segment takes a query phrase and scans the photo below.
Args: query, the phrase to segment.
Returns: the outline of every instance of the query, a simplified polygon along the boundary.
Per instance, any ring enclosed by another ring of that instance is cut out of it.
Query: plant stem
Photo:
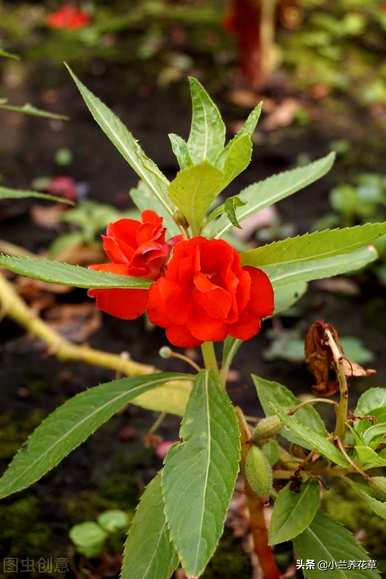
[[[349,394],[347,381],[343,363],[342,362],[342,354],[330,331],[326,329],[325,334],[333,356],[337,377],[339,384],[340,399],[336,411],[336,422],[335,435],[339,440],[344,441],[348,409],[348,400]]]
[[[332,405],[337,405],[337,402],[333,400],[322,398],[313,398],[315,399],[306,400],[300,403],[295,407],[288,412],[289,417],[290,416],[294,415],[297,411],[307,405],[312,404],[310,405],[317,403],[326,403]]]
[[[251,434],[248,425],[240,408],[236,408],[236,411],[240,426],[242,455],[241,460],[241,472],[244,479],[246,500],[249,513],[249,524],[254,546],[254,550],[257,556],[263,572],[264,579],[280,579],[281,574],[276,564],[272,549],[268,543],[268,535],[264,515],[264,501],[253,492],[249,485],[245,476],[245,461],[250,445]]]
[[[204,362],[206,369],[213,369],[218,370],[217,360],[216,357],[213,342],[205,342],[201,345],[201,349]]]

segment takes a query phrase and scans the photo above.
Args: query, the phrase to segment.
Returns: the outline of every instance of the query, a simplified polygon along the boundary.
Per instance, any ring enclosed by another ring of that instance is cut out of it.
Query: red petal
[[[203,341],[223,341],[226,336],[226,326],[223,321],[217,320],[207,315],[203,309],[196,308],[187,325],[188,329],[196,339]]]
[[[243,340],[248,340],[258,334],[261,328],[261,322],[258,318],[247,315],[234,324],[228,327],[227,333],[231,336]]]
[[[245,267],[244,269],[251,275],[251,281],[250,300],[248,307],[252,314],[260,318],[264,318],[272,315],[274,310],[274,294],[272,285],[268,277],[264,271],[253,267]]]
[[[199,346],[202,342],[194,337],[185,326],[171,326],[166,329],[166,335],[170,343],[176,346],[181,347],[195,347]]]
[[[88,292],[89,297],[95,297],[98,309],[120,319],[132,320],[139,317],[144,314],[147,305],[148,297],[148,290],[125,289],[90,289]]]

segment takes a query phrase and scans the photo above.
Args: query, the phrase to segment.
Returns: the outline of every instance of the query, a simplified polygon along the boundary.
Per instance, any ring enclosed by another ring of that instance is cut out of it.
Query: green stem
[[[204,362],[206,370],[207,369],[213,369],[218,370],[217,360],[215,354],[213,342],[205,342],[201,345],[201,349]]]
[[[348,412],[348,400],[349,394],[347,380],[343,363],[342,354],[337,345],[330,331],[326,330],[325,334],[332,353],[335,365],[336,375],[338,380],[340,397],[338,405],[336,408],[336,423],[335,434],[337,438],[343,441],[345,436],[347,416]]]

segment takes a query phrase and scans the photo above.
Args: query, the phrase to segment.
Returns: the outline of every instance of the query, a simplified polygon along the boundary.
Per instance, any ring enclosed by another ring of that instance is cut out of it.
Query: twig
[[[309,404],[321,403],[325,403],[335,405],[339,404],[337,402],[329,399],[321,398],[314,398],[312,399],[303,401],[295,407],[289,411],[288,412],[288,416],[294,415],[298,410],[305,406]]]
[[[325,333],[334,361],[337,377],[339,384],[340,399],[336,411],[336,423],[335,434],[338,439],[344,440],[348,410],[348,386],[344,367],[342,354],[331,333],[327,328]]]

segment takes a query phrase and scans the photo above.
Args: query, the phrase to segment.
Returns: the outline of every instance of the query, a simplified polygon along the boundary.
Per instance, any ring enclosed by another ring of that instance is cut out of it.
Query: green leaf
[[[236,207],[238,207],[242,204],[241,200],[236,197],[227,198],[224,204],[224,210],[230,221],[233,225],[233,226],[241,229],[241,226],[237,219],[236,213],[235,211]]]
[[[280,263],[290,264],[303,262],[309,260],[322,259],[351,252],[374,241],[386,233],[386,223],[370,223],[352,227],[321,231],[303,235],[279,241],[250,250],[240,254],[243,265],[258,267]]]
[[[168,233],[168,236],[172,236],[182,234],[178,226],[170,214],[165,208],[158,198],[154,196],[152,192],[146,184],[141,180],[136,187],[130,190],[129,194],[133,202],[140,211],[142,212],[150,209],[154,211],[163,218],[163,221]]]
[[[267,417],[277,413],[271,408],[271,403],[277,405],[282,411],[286,413],[301,403],[301,400],[294,395],[290,390],[277,382],[270,381],[252,374],[252,379],[256,387],[259,400]],[[296,416],[299,423],[310,428],[314,431],[322,436],[327,436],[327,432],[324,424],[319,414],[312,405],[307,405],[297,411]],[[281,433],[287,439],[306,448],[313,449],[311,439],[296,435],[289,428],[284,428]]]
[[[281,409],[279,405],[273,402],[269,402],[273,411],[281,420],[285,425],[298,439],[301,439],[306,442],[301,445],[309,449],[315,450],[320,454],[342,467],[347,467],[348,463],[340,451],[325,437],[308,425],[303,423],[298,419],[297,414],[289,416],[288,414]],[[287,435],[283,434],[283,435],[288,439]]]
[[[368,493],[368,489],[361,484],[357,483],[346,477],[344,480],[346,480],[357,494],[361,497],[368,507],[376,514],[380,517],[386,520],[386,502],[381,501],[375,498]]]
[[[190,133],[188,140],[188,147],[192,161],[196,164],[200,163],[205,160],[214,163],[224,147],[226,129],[218,108],[199,81],[191,76],[189,79],[192,102],[192,121]]]
[[[386,422],[383,422],[372,425],[363,433],[363,440],[364,444],[373,447],[371,448],[376,448],[380,443],[385,441],[386,439],[385,435],[386,431]],[[374,439],[378,439],[375,442]]]
[[[329,171],[333,163],[335,157],[334,152],[308,165],[304,166],[272,176],[264,180],[251,185],[239,193],[239,197],[246,205],[237,209],[237,218],[240,221],[259,211],[264,208],[268,207],[309,185],[323,176]],[[226,217],[223,216],[215,222],[209,224],[204,232],[207,237],[221,237],[231,226]]]
[[[174,547],[171,541],[164,513],[164,506],[161,483],[161,473],[158,473],[146,488],[138,506],[125,543],[124,556],[120,579],[169,579],[173,572],[178,567],[178,558]]]
[[[120,275],[88,269],[84,267],[63,263],[58,261],[40,258],[0,255],[0,266],[17,274],[51,283],[68,285],[83,288],[127,288],[146,289],[151,285],[151,281],[146,279]]]
[[[127,530],[131,519],[130,515],[124,511],[115,509],[111,509],[103,512],[98,516],[97,521],[102,528],[109,533],[115,533],[121,530]]]
[[[287,264],[283,263],[276,265],[268,265],[261,268],[267,273],[276,292],[278,287],[289,284],[300,283],[334,276],[350,272],[362,268],[377,259],[378,256],[374,246],[368,246],[343,255],[339,255],[327,258]]]
[[[370,415],[373,410],[383,407],[386,407],[386,388],[376,387],[367,390],[362,394],[358,400],[354,413],[355,416],[363,416]]]
[[[224,180],[223,189],[243,171],[247,168],[251,161],[253,144],[251,138],[247,135],[241,135],[233,138],[228,144],[217,160],[216,165],[224,174]],[[238,207],[245,205],[245,202],[238,196],[234,197],[239,200]]]
[[[365,550],[356,541],[352,534],[341,525],[333,520],[323,512],[319,512],[314,519],[310,527],[306,530],[294,540],[294,546],[296,557],[305,560],[310,559],[315,561],[317,568],[317,563],[321,561],[331,563],[334,565],[340,561],[356,561],[369,560],[370,558]],[[311,570],[303,569],[303,572],[307,579],[382,579],[378,572],[374,570],[356,569],[340,569],[334,568],[333,570],[316,568]]]
[[[201,575],[213,553],[221,536],[227,511],[233,492],[239,466],[240,452],[239,429],[234,409],[215,371],[202,371],[197,377],[193,386],[192,394],[183,420],[180,434],[183,442],[171,448],[167,456],[163,473],[163,488],[166,516],[172,538],[187,575],[197,576]]]
[[[170,140],[173,152],[178,162],[181,169],[185,168],[192,165],[192,160],[190,156],[189,149],[186,141],[179,136],[173,133],[168,135]]]
[[[5,110],[11,112],[21,113],[26,115],[40,117],[49,119],[53,120],[57,120],[68,121],[69,117],[59,114],[54,113],[37,108],[28,103],[22,106],[16,106],[8,104],[6,100],[6,102],[0,102],[0,109]]]
[[[138,143],[118,117],[79,80],[66,63],[66,66],[93,117],[102,130],[128,163],[137,174],[146,184],[168,212],[172,215],[173,210],[167,198],[167,190],[169,182],[153,161],[147,157]]]
[[[363,445],[356,445],[355,448],[356,453],[360,462],[365,470],[373,468],[379,468],[386,467],[386,459],[378,454],[370,447]]]
[[[237,135],[248,135],[252,137],[254,133],[260,117],[262,109],[262,100],[249,114],[245,122],[243,127],[238,131]]]
[[[14,199],[35,198],[68,204],[69,205],[74,205],[73,201],[58,196],[37,192],[36,191],[20,190],[13,189],[0,186],[0,201],[4,199]]]
[[[223,173],[205,161],[196,165],[180,170],[174,180],[170,183],[169,190],[169,196],[174,203],[181,211],[191,226],[194,233],[200,232],[199,231],[208,209],[221,189],[223,182]]]
[[[307,283],[303,282],[298,283],[293,283],[284,285],[280,285],[275,288],[275,314],[281,313],[287,310],[291,307],[304,295],[307,290]]]
[[[292,539],[304,531],[310,525],[316,514],[319,508],[320,502],[320,486],[318,482],[314,481],[309,481],[301,485],[299,492],[291,491],[291,482],[280,491],[274,504],[269,532],[269,544],[275,545]]]
[[[16,454],[8,468],[0,480],[0,499],[29,487],[62,461],[68,454],[82,443],[102,425],[137,396],[169,380],[186,378],[187,375],[168,373],[159,373],[144,376],[125,378],[102,384],[77,395],[67,401],[48,416],[37,428],[28,439],[27,444]]]
[[[183,416],[191,393],[192,386],[190,382],[186,381],[169,381],[164,384],[140,395],[131,401],[131,403],[145,409],[160,412],[165,412],[170,414],[174,414],[178,416]]]
[[[4,50],[0,49],[0,57],[8,58],[11,59],[16,60],[20,60],[20,57],[17,55]]]

